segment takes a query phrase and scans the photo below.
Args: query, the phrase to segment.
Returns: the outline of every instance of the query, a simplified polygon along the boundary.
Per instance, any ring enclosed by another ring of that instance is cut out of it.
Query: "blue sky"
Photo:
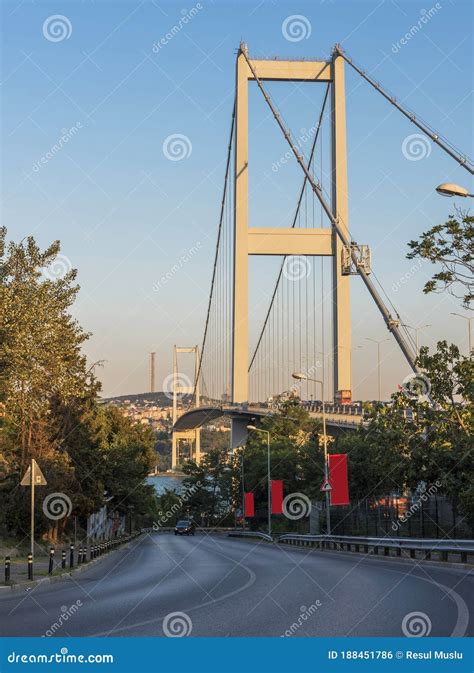
[[[208,2],[198,3],[115,1],[11,2],[3,0],[2,133],[3,148],[2,219],[14,240],[33,233],[42,246],[59,237],[64,255],[79,272],[81,291],[75,313],[85,328],[94,334],[87,347],[89,359],[107,361],[100,374],[106,395],[145,391],[148,385],[148,352],[157,351],[158,383],[170,373],[172,344],[187,345],[201,342],[216,231],[234,86],[235,52],[241,39],[247,41],[252,57],[326,58],[338,41],[357,62],[463,151],[472,157],[472,3],[456,1],[304,2]],[[421,290],[432,269],[405,259],[406,242],[453,212],[453,201],[437,196],[432,187],[447,179],[471,187],[468,174],[436,146],[429,146],[424,159],[408,161],[401,149],[406,137],[418,131],[352,71],[346,71],[347,93],[350,219],[353,237],[372,246],[374,268],[408,324],[431,325],[419,338],[431,346],[440,337],[467,347],[466,323],[449,312],[461,311],[459,302],[448,295],[425,297]],[[252,225],[267,226],[293,211],[301,176],[291,165],[275,174],[271,165],[287,150],[255,89],[250,94],[250,177],[260,186],[249,204]],[[385,338],[385,328],[359,280],[353,279],[353,344],[366,344],[354,363],[355,397],[374,397],[376,389],[375,351],[364,337]],[[310,126],[318,114],[322,93],[321,85],[272,84],[268,86],[293,131]],[[386,397],[408,371],[394,342],[384,344],[383,392]],[[185,135],[193,149],[184,161],[170,161],[163,152],[163,141],[172,134]],[[263,292],[270,291],[278,259],[251,266],[251,279]],[[286,39],[281,27],[286,17],[300,14],[306,21],[306,36],[297,42]],[[155,286],[186,249],[198,244],[198,252],[161,288]],[[193,7],[199,9],[183,29],[157,51],[152,48]],[[432,7],[431,17],[404,46],[399,41]],[[48,31],[48,19],[59,14],[67,38]],[[67,130],[64,146],[47,161],[41,161]]]

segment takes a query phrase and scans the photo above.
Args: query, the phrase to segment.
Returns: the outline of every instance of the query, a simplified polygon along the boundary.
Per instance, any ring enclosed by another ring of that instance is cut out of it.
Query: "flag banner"
[[[331,486],[330,496],[331,498],[331,505],[346,505],[350,504],[349,498],[348,479],[347,454],[332,454],[328,456],[329,464],[329,479]]]
[[[246,518],[253,517],[255,516],[254,505],[254,494],[250,492],[246,492],[245,495],[245,510],[244,515]]]
[[[271,480],[271,510],[272,514],[283,514],[283,480]]]

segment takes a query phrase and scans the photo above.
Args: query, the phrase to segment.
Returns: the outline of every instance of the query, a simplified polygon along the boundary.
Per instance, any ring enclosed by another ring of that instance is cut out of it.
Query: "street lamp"
[[[468,339],[469,357],[471,353],[471,322],[473,318],[473,317],[466,316],[461,314],[451,312],[453,313],[450,314],[464,319],[468,322]]]
[[[431,327],[431,325],[429,324],[423,325],[418,327],[414,327],[406,324],[404,326],[414,331],[415,333],[416,354],[418,357],[418,350],[419,352],[418,343],[418,332],[426,328]]]
[[[258,428],[253,425],[247,425],[247,430],[259,432],[267,434],[267,470],[268,492],[268,535],[271,536],[271,482],[270,459],[270,432],[266,430]]]
[[[365,339],[373,342],[377,344],[377,353],[378,353],[377,357],[378,365],[377,364],[378,370],[378,400],[381,401],[381,364],[380,349],[380,345],[385,342],[389,341],[389,339],[377,340],[367,337]]]
[[[461,186],[457,185],[453,183],[442,183],[436,187],[436,190],[440,195],[448,197],[458,196],[463,197],[473,197],[474,194],[469,193],[467,189]]]
[[[329,483],[328,464],[327,439],[326,430],[326,419],[324,393],[324,382],[321,380],[308,377],[305,373],[299,372],[293,372],[292,377],[297,380],[304,380],[321,384],[322,409],[323,421],[323,435],[324,457],[324,473],[325,485]],[[329,491],[325,490],[326,502],[327,524],[327,535],[331,535],[330,508],[330,498]]]

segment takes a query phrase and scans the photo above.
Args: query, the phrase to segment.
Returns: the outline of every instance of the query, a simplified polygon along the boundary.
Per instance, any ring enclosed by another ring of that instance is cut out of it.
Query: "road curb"
[[[125,543],[116,549],[110,550],[107,554],[91,560],[59,575],[47,576],[40,579],[18,583],[14,583],[10,585],[4,585],[0,586],[0,596],[2,595],[2,591],[8,592],[9,591],[13,592],[23,590],[28,591],[35,587],[45,584],[53,583],[73,577],[76,574],[86,570],[103,561],[119,551],[125,549],[143,533],[141,533],[133,539]]]

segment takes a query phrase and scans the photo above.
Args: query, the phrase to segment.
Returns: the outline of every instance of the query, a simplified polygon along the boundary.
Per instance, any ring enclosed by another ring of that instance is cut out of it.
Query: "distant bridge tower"
[[[150,355],[150,392],[153,393],[155,392],[155,352],[151,352]]]
[[[311,229],[290,229],[278,227],[249,227],[248,216],[249,175],[248,168],[248,93],[249,81],[256,79],[247,62],[248,55],[246,45],[242,44],[237,58],[236,93],[235,169],[234,250],[233,342],[232,347],[232,402],[245,403],[249,399],[248,376],[248,255],[277,255],[332,256],[333,279],[332,286],[334,391],[351,390],[351,331],[350,308],[350,277],[342,263],[343,245],[333,228]],[[349,237],[348,226],[348,212],[344,59],[337,51],[330,61],[286,60],[249,60],[260,81],[330,82],[332,91],[331,101],[332,149],[332,210],[344,233]]]
[[[188,347],[182,347],[174,346],[173,353],[172,408],[172,414],[173,428],[178,418],[178,401],[185,395],[191,395],[195,394],[194,404],[195,408],[200,406],[200,395],[198,375],[199,369],[199,350],[198,346]],[[189,454],[185,457],[195,460],[198,465],[201,460],[200,433],[200,428],[195,429],[179,431],[172,430],[172,468],[175,469],[183,462],[180,450],[183,443],[187,443],[189,447]],[[178,354],[194,354],[194,381],[191,381],[188,377],[181,374],[178,369]]]

